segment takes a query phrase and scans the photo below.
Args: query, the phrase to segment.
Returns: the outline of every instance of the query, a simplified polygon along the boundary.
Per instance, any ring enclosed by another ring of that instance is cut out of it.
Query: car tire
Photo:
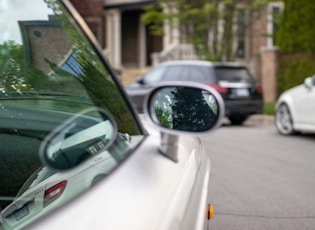
[[[96,175],[93,179],[91,184],[91,188],[93,186],[106,176],[108,174],[98,174],[100,175]]]
[[[289,108],[287,104],[283,103],[277,108],[275,118],[275,124],[278,132],[283,135],[291,135],[296,133],[293,127],[293,122],[291,113]]]
[[[229,117],[228,117],[232,125],[242,125],[247,118],[247,116],[243,115],[234,115]]]

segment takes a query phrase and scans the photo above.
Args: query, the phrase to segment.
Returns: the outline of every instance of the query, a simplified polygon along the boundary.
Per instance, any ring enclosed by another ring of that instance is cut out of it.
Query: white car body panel
[[[61,208],[57,210],[35,226],[31,226],[30,229],[62,229],[71,222],[71,229],[99,229],[100,225],[104,229],[135,229],[139,230],[156,229],[185,229],[183,225],[185,215],[185,211],[192,194],[193,187],[197,178],[197,172],[200,167],[200,163],[205,165],[206,173],[201,173],[202,189],[198,188],[202,193],[199,199],[200,203],[195,205],[200,209],[195,210],[195,224],[194,228],[190,227],[186,229],[204,229],[205,218],[205,210],[207,202],[208,183],[210,174],[210,161],[205,157],[201,163],[201,156],[203,149],[200,149],[200,143],[197,139],[186,136],[180,138],[180,147],[178,152],[179,162],[174,162],[158,152],[159,140],[159,136],[149,136],[136,152],[131,156],[114,172],[107,178],[101,181],[91,190],[80,196]],[[111,219],[106,219],[107,215]]]
[[[310,89],[307,88],[302,84],[284,92],[279,98],[275,107],[278,108],[280,104],[285,103],[288,105],[292,116],[294,130],[299,131],[311,132],[315,132],[315,88],[314,86]]]

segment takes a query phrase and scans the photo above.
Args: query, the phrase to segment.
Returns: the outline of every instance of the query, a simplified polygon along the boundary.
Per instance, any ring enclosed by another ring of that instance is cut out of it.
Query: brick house
[[[192,58],[191,49],[188,44],[179,44],[178,39],[174,39],[178,33],[177,29],[164,27],[165,35],[161,37],[152,36],[149,31],[146,25],[140,20],[145,6],[154,4],[157,0],[70,0],[83,17],[102,46],[107,57],[113,66],[117,69],[142,68],[152,66],[161,61],[167,60],[167,57],[178,58]],[[277,26],[274,20],[281,12],[283,8],[283,3],[278,1],[269,3],[260,13],[248,12],[244,6],[239,5],[239,14],[245,20],[238,20],[235,26],[240,31],[235,38],[234,50],[237,55],[236,61],[248,66],[251,71],[258,80],[262,82],[264,93],[264,100],[267,102],[273,102],[277,99],[276,84],[277,64],[279,49],[274,47],[273,36]],[[175,56],[179,53],[187,56]]]
[[[103,48],[105,45],[105,25],[104,27],[105,21],[104,4],[104,0],[70,0],[73,5],[81,15]]]

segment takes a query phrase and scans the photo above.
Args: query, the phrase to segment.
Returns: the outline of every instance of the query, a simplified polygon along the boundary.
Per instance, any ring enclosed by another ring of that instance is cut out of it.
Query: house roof
[[[121,10],[129,10],[142,9],[147,6],[152,5],[158,1],[156,0],[106,0],[105,3],[105,9],[119,8]]]

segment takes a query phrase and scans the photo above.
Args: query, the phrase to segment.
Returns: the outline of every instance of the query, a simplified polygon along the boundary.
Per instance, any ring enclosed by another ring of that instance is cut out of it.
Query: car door
[[[293,96],[293,98],[295,109],[296,115],[297,125],[302,127],[302,129],[308,129],[312,127],[313,130],[315,126],[315,79],[313,76],[312,78],[306,79],[304,85],[301,85],[301,90]]]
[[[202,158],[202,150],[197,139],[184,137],[179,142],[178,160],[176,163],[158,152],[159,138],[153,135],[146,139],[136,153],[129,158],[125,164],[124,164],[105,180],[99,182],[95,187],[61,209],[30,228],[33,229],[61,229],[69,224],[69,220],[76,220],[71,222],[71,227],[76,230],[95,229],[130,229],[145,230],[149,229],[162,230],[166,229],[179,230],[184,230],[203,229],[205,218],[204,212],[206,203],[207,193],[203,193],[208,187],[210,164],[208,159]],[[201,173],[197,173],[202,169],[206,170]],[[203,182],[197,184],[197,180]],[[190,202],[194,198],[194,202]]]

